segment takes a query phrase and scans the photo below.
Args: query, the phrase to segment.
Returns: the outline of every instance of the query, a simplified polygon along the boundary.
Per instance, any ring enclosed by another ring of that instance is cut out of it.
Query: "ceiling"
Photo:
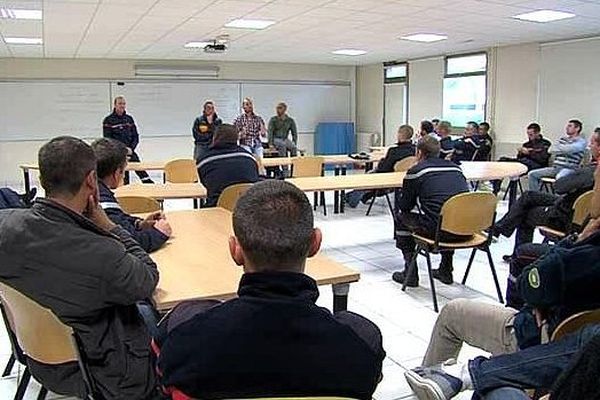
[[[0,7],[13,8],[43,9],[43,21],[0,19],[0,57],[98,58],[157,59],[186,59],[318,63],[335,64],[363,64],[394,60],[400,60],[486,48],[491,46],[540,41],[547,41],[600,34],[600,0],[42,0],[0,0]],[[182,47],[186,42],[211,38],[223,33],[230,34],[230,48],[226,54],[213,55]],[[576,13],[575,18],[544,24],[515,20],[511,16],[540,9],[551,9]],[[225,23],[240,17],[273,20],[277,23],[262,31],[222,28]],[[412,43],[397,38],[414,33],[439,33],[448,35],[448,40],[435,43]],[[4,37],[43,37],[44,45],[6,45]],[[330,53],[339,48],[367,49],[367,54],[357,57],[337,56]]]

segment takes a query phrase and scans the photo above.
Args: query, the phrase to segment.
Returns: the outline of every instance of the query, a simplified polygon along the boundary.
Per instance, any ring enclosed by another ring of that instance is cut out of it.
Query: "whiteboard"
[[[242,97],[249,97],[253,99],[255,113],[262,116],[266,124],[274,114],[277,103],[284,102],[288,105],[288,114],[295,119],[299,132],[314,132],[318,122],[351,122],[350,85],[306,84],[278,84],[242,83]]]
[[[591,67],[600,65],[600,38],[557,45],[553,44],[543,45],[541,49],[541,59],[539,116],[545,135],[552,139],[558,139],[564,132],[564,127],[569,119],[580,119],[584,124],[583,133],[589,135],[600,123],[600,79],[598,79],[598,68]]]
[[[240,107],[239,92],[239,84],[233,83],[182,81],[175,82],[165,81],[124,81],[124,86],[114,81],[111,85],[112,96],[121,95],[125,96],[127,103],[127,113],[133,117],[137,125],[138,131],[142,137],[191,135],[191,128],[196,117],[202,113],[202,107],[204,102],[209,99],[215,102],[219,117],[225,122],[231,122],[239,112]]]
[[[8,141],[31,140],[44,140],[61,135],[70,135],[80,137],[98,137],[102,135],[102,120],[110,110],[110,86],[107,82],[47,81],[18,81],[14,82],[0,82],[0,140]]]

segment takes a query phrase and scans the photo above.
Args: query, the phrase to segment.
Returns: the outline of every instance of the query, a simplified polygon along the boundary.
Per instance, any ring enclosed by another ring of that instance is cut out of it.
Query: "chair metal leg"
[[[394,208],[392,204],[391,200],[388,193],[386,193],[385,196],[386,200],[392,216],[394,215]]]
[[[488,260],[489,264],[493,277],[497,292],[498,298],[500,303],[504,303],[503,295],[502,294],[497,275],[490,250],[489,247],[486,247],[485,251],[488,257]]]
[[[323,207],[324,216],[327,216],[327,208],[325,200],[325,192],[320,192],[320,200]]]
[[[434,310],[436,313],[439,312],[437,297],[435,288],[435,284],[432,272],[432,267],[431,262],[430,255],[428,251],[425,251],[425,256],[427,261],[427,265],[429,278],[431,289]]]
[[[30,372],[28,368],[25,368],[25,369],[22,376],[16,391],[15,395],[14,400],[22,400],[24,396],[28,386],[31,376]]]
[[[463,285],[465,285],[472,266],[477,249],[478,248],[473,248],[467,267],[466,271],[461,283]]]
[[[10,357],[3,372],[1,376],[4,377],[9,376],[11,373],[14,366],[16,360],[13,354],[11,353]]]
[[[314,192],[313,194],[314,196],[314,200],[313,211],[316,211],[318,207],[318,192]]]
[[[38,392],[37,400],[45,400],[47,396],[48,392],[48,390],[44,387],[42,386],[40,389],[39,394]]]
[[[402,287],[402,291],[406,291],[407,283],[407,277],[412,276],[413,273],[418,273],[417,268],[417,259],[420,251],[420,247],[417,246],[416,250],[412,258],[409,263],[408,267],[405,267],[405,278]]]
[[[198,199],[193,199],[193,207],[194,209],[198,209],[199,208],[199,204]]]
[[[366,216],[369,216],[370,214],[370,212],[376,200],[376,196],[373,196],[373,197],[370,202],[366,213]]]

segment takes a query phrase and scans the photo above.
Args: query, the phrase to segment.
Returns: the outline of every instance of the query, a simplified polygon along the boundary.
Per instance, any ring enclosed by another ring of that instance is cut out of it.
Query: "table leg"
[[[372,161],[370,162],[365,163],[365,173],[368,172],[372,170],[374,166],[374,164]]]
[[[29,193],[31,189],[30,176],[28,168],[23,170],[24,176],[24,184],[25,194],[29,194]]]
[[[340,199],[340,193],[339,191],[334,191],[334,214],[339,214],[340,210],[340,200],[343,202],[343,199]],[[335,166],[334,171],[334,175],[339,177],[340,173],[340,168],[339,166]]]
[[[130,171],[125,171],[124,176],[124,184],[126,185],[130,183]]]
[[[344,213],[345,211],[345,190],[342,190],[340,193],[340,213]],[[347,168],[344,164],[341,169],[341,175],[347,175]]]
[[[515,202],[517,198],[517,189],[518,181],[516,180],[511,180],[508,187],[509,193],[509,210]]]
[[[335,313],[341,311],[347,311],[348,297],[350,285],[349,283],[344,283],[342,284],[336,284],[332,285],[333,289],[333,312]]]

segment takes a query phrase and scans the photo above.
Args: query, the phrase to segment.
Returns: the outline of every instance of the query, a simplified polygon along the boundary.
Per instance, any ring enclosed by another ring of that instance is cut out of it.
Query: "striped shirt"
[[[584,137],[580,135],[572,137],[566,135],[561,137],[558,141],[554,143],[550,151],[555,155],[554,166],[560,168],[576,169],[581,165],[587,148],[587,143]]]
[[[249,114],[243,113],[235,119],[234,124],[240,134],[240,145],[244,145],[252,147],[256,144],[260,142],[260,135],[261,131],[265,124],[263,118],[253,113]]]

